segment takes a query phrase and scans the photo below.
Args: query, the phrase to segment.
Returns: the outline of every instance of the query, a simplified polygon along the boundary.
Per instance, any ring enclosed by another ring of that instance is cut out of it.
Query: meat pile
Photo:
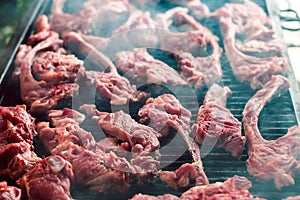
[[[8,177],[12,180],[17,180],[37,163],[41,160],[34,151],[33,139],[37,134],[34,123],[35,119],[31,115],[27,113],[25,105],[19,105],[15,107],[0,107],[0,161],[1,159],[0,168],[0,177]]]
[[[276,37],[269,18],[259,6],[249,0],[226,4],[212,12],[199,0],[87,0],[78,4],[65,0],[53,0],[51,14],[39,16],[34,25],[34,32],[20,47],[15,59],[15,77],[19,78],[21,99],[24,104],[0,108],[0,199],[58,199],[71,200],[76,188],[92,190],[94,195],[107,197],[115,194],[134,199],[258,199],[248,191],[253,183],[245,177],[236,175],[229,178],[208,176],[216,171],[206,170],[205,155],[201,150],[215,145],[229,151],[233,158],[225,163],[238,162],[247,165],[248,174],[258,180],[273,180],[277,189],[294,184],[300,170],[299,156],[300,146],[300,126],[290,127],[287,134],[275,140],[266,141],[260,133],[258,122],[260,112],[273,96],[281,94],[289,88],[289,82],[284,76],[289,69],[283,53],[281,40]],[[259,89],[248,101],[242,113],[233,113],[225,106],[231,90],[221,82],[227,65],[221,62],[223,50],[237,79],[251,85],[246,89]],[[164,148],[175,139],[178,145],[180,137],[185,151],[175,155],[179,147],[175,146],[168,152]],[[221,35],[200,23],[212,20],[220,27]],[[158,186],[169,187],[170,194],[159,195]],[[152,193],[144,192],[144,186],[155,186]],[[46,149],[42,152],[38,152],[36,142]],[[222,39],[224,51],[220,46],[217,34]],[[165,156],[170,163],[164,167]],[[237,118],[242,115],[243,125]],[[217,156],[223,158],[222,149]],[[246,148],[248,155],[242,155]]]
[[[14,107],[0,107],[1,119],[1,132],[0,137],[1,141],[0,152],[1,165],[0,172],[0,177],[6,179],[11,182],[14,181],[20,186],[21,190],[12,186],[7,186],[7,182],[0,182],[0,199],[65,199],[72,199],[70,192],[71,182],[74,178],[71,164],[66,161],[62,158],[57,156],[47,157],[42,160],[34,152],[33,140],[37,133],[35,127],[35,120],[26,110],[26,105],[18,105]],[[45,197],[45,192],[48,195]]]
[[[287,73],[288,69],[287,61],[283,53],[283,41],[276,37],[274,30],[272,29],[270,19],[263,10],[263,9],[253,2],[249,0],[245,0],[240,3],[229,3],[212,14],[219,19],[221,31],[226,55],[236,78],[243,82],[250,84],[253,89],[264,87],[264,84],[270,80],[272,75],[281,74],[283,75]]]
[[[263,200],[263,198],[256,198],[250,193],[248,189],[250,188],[252,184],[247,178],[236,175],[223,182],[218,182],[211,184],[203,186],[195,186],[191,188],[185,192],[179,197],[172,195],[167,194],[160,196],[155,196],[139,194],[135,195],[131,200],[160,200],[164,199],[177,200],[202,199],[248,199]]]
[[[70,109],[65,108],[64,110],[53,110],[49,113],[49,117],[51,120],[51,126],[49,122],[42,122],[38,123],[37,128],[40,138],[52,155],[60,156],[71,163],[76,182],[79,184],[84,185],[94,190],[102,193],[115,191],[118,192],[127,190],[132,181],[130,177],[134,174],[134,170],[130,163],[124,158],[119,157],[113,152],[106,152],[104,147],[96,142],[90,132],[88,132],[78,126],[86,118],[82,114]]]

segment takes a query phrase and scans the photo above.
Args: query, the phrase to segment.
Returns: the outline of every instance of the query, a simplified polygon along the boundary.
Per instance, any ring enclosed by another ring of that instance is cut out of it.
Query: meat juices
[[[192,127],[192,131],[195,136],[196,140],[199,144],[206,145],[216,145],[224,148],[231,153],[233,157],[239,158],[243,151],[244,146],[246,138],[242,136],[241,131],[242,125],[232,114],[229,109],[225,108],[227,97],[231,94],[231,90],[227,87],[222,87],[216,84],[213,84],[208,91],[205,97],[203,104],[199,109],[198,114],[197,121]]]
[[[220,59],[222,51],[218,44],[218,38],[207,28],[203,26],[192,17],[193,16],[188,15],[188,9],[183,8],[179,8],[169,9],[166,13],[157,15],[158,26],[164,29],[160,33],[161,48],[174,54],[178,62],[180,74],[190,85],[197,89],[202,88],[213,83],[221,80],[223,73],[221,68]],[[175,24],[176,28],[180,30],[180,32],[171,31],[169,26]]]
[[[74,177],[71,164],[59,156],[50,156],[43,159],[43,160],[33,167],[25,174],[22,177],[18,182],[22,189],[22,199],[38,199],[51,200],[55,199],[64,200],[69,200],[73,199],[70,193],[71,182],[74,182]]]
[[[286,186],[292,185],[295,183],[294,178],[300,173],[300,162],[298,156],[300,152],[300,126],[294,126],[289,128],[287,134],[274,140],[267,141],[262,136],[258,128],[258,121],[260,112],[271,98],[284,92],[290,87],[289,82],[285,77],[278,75],[273,75],[271,80],[248,101],[243,112],[243,124],[247,141],[249,158],[246,162],[249,174],[260,180],[274,180],[275,187],[279,189]]]
[[[263,198],[256,198],[249,192],[249,188],[250,188],[252,184],[247,178],[240,176],[235,175],[223,182],[218,182],[207,185],[199,186],[195,186],[191,188],[185,192],[179,197],[173,195],[167,194],[160,196],[155,196],[139,194],[135,195],[131,200],[162,200],[164,199],[177,200],[212,199],[236,199],[259,200],[263,200]]]
[[[251,1],[246,0],[239,4],[231,3],[225,4],[225,6],[215,11],[212,15],[218,18],[220,23],[221,32],[223,36],[223,41],[226,55],[229,60],[232,69],[236,78],[243,82],[250,84],[251,88],[255,89],[263,87],[265,83],[270,80],[272,75],[281,74],[283,75],[287,73],[288,69],[287,61],[283,53],[283,41],[276,37],[274,31],[271,26],[270,19],[263,10],[263,9]]]

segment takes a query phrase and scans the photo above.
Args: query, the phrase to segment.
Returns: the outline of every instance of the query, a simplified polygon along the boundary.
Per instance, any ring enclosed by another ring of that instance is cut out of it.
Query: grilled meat
[[[249,157],[246,163],[249,174],[260,180],[274,180],[275,185],[278,189],[295,183],[294,179],[300,171],[300,163],[298,156],[300,149],[300,126],[294,126],[289,128],[287,134],[274,140],[265,140],[258,129],[258,121],[260,112],[271,98],[284,92],[289,88],[289,81],[284,77],[280,75],[272,76],[271,80],[250,99],[245,106],[243,113],[243,124],[247,140]]]
[[[189,136],[190,132],[190,127],[191,113],[180,104],[176,97],[170,94],[165,94],[155,98],[149,98],[144,106],[140,109],[138,114],[142,123],[146,123],[157,131],[163,135],[167,135],[170,128],[176,129],[181,136],[185,142],[190,153],[196,166],[197,170],[197,177],[196,184],[207,184],[208,180],[204,172],[200,156],[200,151],[199,147],[191,137]]]
[[[22,190],[22,199],[40,199],[51,200],[55,199],[60,200],[69,200],[73,199],[70,193],[71,182],[74,182],[74,177],[71,164],[59,156],[50,156],[43,159],[43,160],[33,167],[25,174],[22,177],[18,182]]]
[[[245,142],[245,137],[241,135],[241,131],[242,125],[231,113],[229,109],[225,108],[227,96],[231,94],[231,90],[227,87],[222,87],[216,84],[213,84],[208,91],[206,95],[204,100],[204,104],[199,109],[198,114],[197,121],[192,127],[192,131],[195,136],[197,142],[203,145],[201,146],[208,145],[213,146],[216,144],[217,146],[225,148],[227,151],[231,152],[232,156],[239,158],[243,151],[244,146]]]
[[[155,196],[139,194],[135,195],[131,200],[159,200],[163,199],[178,200],[202,199],[235,199],[264,200],[261,198],[256,198],[249,192],[249,188],[250,188],[252,184],[247,178],[240,176],[236,175],[230,178],[223,182],[218,182],[207,185],[201,186],[195,186],[191,188],[185,192],[179,197],[174,196],[172,195],[166,194],[162,196]]]
[[[135,49],[132,51],[124,51],[117,53],[115,62],[117,67],[124,75],[126,77],[135,84],[138,85],[148,84],[152,83],[156,84],[179,85],[185,85],[187,84],[179,75],[175,70],[163,62],[152,57],[147,51],[148,50],[141,48],[143,49]]]
[[[0,199],[3,200],[20,200],[21,198],[21,190],[19,188],[12,186],[8,186],[6,182],[2,181],[1,183],[0,181]]]
[[[283,43],[280,39],[275,36],[275,33],[271,26],[270,19],[262,9],[258,5],[251,1],[246,0],[241,3],[229,3],[215,12],[213,15],[219,19],[224,46],[226,55],[230,63],[235,76],[242,82],[249,83],[253,89],[260,88],[271,79],[271,76],[277,74],[286,74],[288,69],[287,61],[282,51]]]
[[[193,16],[188,15],[188,9],[183,8],[179,8],[169,9],[166,13],[157,15],[158,26],[163,28],[163,31],[159,31],[160,35],[161,48],[174,54],[179,64],[180,75],[192,86],[196,88],[202,88],[207,85],[220,81],[223,73],[221,68],[220,59],[222,51],[218,44],[218,38],[207,28],[203,26],[192,17]],[[174,24],[179,32],[171,31],[170,26]]]

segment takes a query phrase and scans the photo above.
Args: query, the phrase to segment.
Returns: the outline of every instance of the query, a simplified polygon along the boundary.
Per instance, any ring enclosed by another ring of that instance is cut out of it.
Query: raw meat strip
[[[288,69],[287,61],[283,53],[283,41],[276,37],[275,33],[271,26],[270,20],[264,11],[258,5],[251,1],[245,0],[241,3],[231,3],[225,4],[225,6],[217,10],[213,15],[219,19],[224,46],[226,55],[229,60],[230,64],[235,76],[242,82],[249,83],[252,88],[254,89],[263,87],[265,83],[269,81],[272,75],[281,74],[283,75],[287,73]]]
[[[162,61],[156,59],[149,54],[146,49],[141,48],[139,49],[135,49],[132,51],[123,51],[116,54],[116,60],[115,62],[118,69],[121,70],[125,77],[131,80],[134,84],[139,85],[154,83],[157,84],[166,84],[174,86],[177,85],[185,85],[187,84],[179,75],[174,69],[170,67]]]
[[[204,172],[200,155],[200,151],[199,147],[195,142],[189,135],[191,130],[190,127],[191,113],[180,104],[176,97],[170,94],[165,94],[154,98],[149,98],[144,106],[139,110],[138,114],[142,123],[145,123],[152,127],[163,135],[167,135],[170,128],[176,129],[181,136],[185,142],[190,153],[196,166],[197,172],[197,177],[196,184],[207,184],[208,180]]]
[[[87,80],[87,84],[89,85],[93,85],[95,86],[98,97],[106,99],[108,99],[112,105],[124,105],[130,102],[137,102],[141,101],[145,99],[149,96],[147,93],[136,90],[136,86],[130,84],[129,80],[115,72],[108,72],[110,73],[91,71],[86,71],[85,76]]]
[[[161,48],[174,54],[179,64],[180,75],[192,86],[196,88],[201,88],[205,86],[221,80],[223,72],[221,68],[220,59],[222,51],[218,44],[218,38],[207,28],[203,26],[188,14],[188,9],[179,7],[167,11],[166,13],[157,15],[158,26],[163,28],[160,35]],[[181,32],[175,32],[170,30],[170,26],[175,25]]]
[[[288,80],[284,77],[280,75],[274,75],[269,82],[266,83],[264,87],[257,92],[247,103],[243,112],[243,124],[247,141],[249,158],[246,162],[249,174],[260,180],[274,180],[275,186],[279,189],[285,186],[291,185],[295,183],[294,178],[300,173],[300,162],[298,156],[300,152],[300,126],[294,126],[289,128],[287,134],[274,140],[267,141],[262,136],[258,128],[258,124],[259,114],[266,104],[266,103],[270,101],[273,96],[281,94],[288,89],[290,85]]]
[[[232,156],[239,158],[243,150],[246,138],[241,135],[241,131],[242,125],[232,114],[229,109],[225,108],[227,97],[231,94],[231,90],[227,87],[222,87],[216,84],[213,84],[208,91],[206,95],[204,100],[204,104],[199,108],[198,115],[196,123],[192,127],[192,131],[195,136],[197,142],[203,145],[208,145],[213,146],[216,144],[217,146],[225,148],[227,151],[231,152]]]

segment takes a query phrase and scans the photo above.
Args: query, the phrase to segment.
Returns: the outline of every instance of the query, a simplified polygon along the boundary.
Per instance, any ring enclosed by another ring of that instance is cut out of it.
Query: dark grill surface
[[[250,190],[255,196],[273,200],[287,198],[285,197],[300,195],[300,177],[295,180],[296,184],[293,186],[287,187],[280,190],[276,190],[272,181],[264,182],[258,182],[248,175],[245,163],[247,159],[246,148],[240,160],[232,158],[230,154],[221,149],[214,148],[212,151],[208,151],[208,155],[203,148],[202,153],[204,169],[211,183],[218,181],[223,181],[235,175],[245,176],[251,180],[253,185]],[[285,134],[288,128],[297,124],[297,120],[290,92],[286,92],[281,97],[276,97],[268,103],[259,117],[259,128],[264,138],[268,140],[275,139]],[[238,120],[242,122],[242,113],[245,105],[249,99],[256,91],[252,90],[249,86],[243,84],[234,78],[229,63],[224,55],[222,59],[223,78],[220,84],[231,88],[232,92],[227,102],[227,106]],[[75,186],[72,190],[72,196],[76,199],[126,199],[130,198],[136,193],[141,192],[145,194],[160,195],[168,193],[179,195],[185,190],[176,191],[159,182],[154,183],[147,183],[143,186],[134,185],[126,194],[119,194],[105,195],[94,193],[85,188]],[[187,162],[191,162],[191,158],[188,152],[183,153],[183,155],[179,157],[175,150],[179,152],[183,149],[186,149],[184,142],[173,132],[166,140],[162,141],[161,158],[161,165],[167,170],[174,170],[182,164]],[[193,123],[197,116],[198,108],[202,103],[206,90],[196,91],[196,94],[188,88],[187,90],[182,90],[178,87],[177,97],[185,107],[189,109],[193,115]],[[19,96],[19,87],[16,81],[11,80],[6,86],[5,91],[2,95],[1,105],[14,105],[22,103]],[[97,140],[101,139],[104,135],[100,133],[94,122],[87,120],[82,127],[93,132]],[[152,54],[157,58],[164,60],[173,67],[176,68],[176,63],[171,57],[164,55],[159,51],[153,51]],[[204,20],[202,23],[210,28],[222,41],[216,21],[208,20]],[[203,2],[208,4],[212,10],[222,6],[225,1],[211,1],[207,0]],[[177,149],[169,149],[167,147],[170,142],[175,142]],[[43,148],[39,149],[39,141],[36,141],[37,146],[37,150],[40,155],[44,153]],[[258,1],[256,2],[265,9],[264,2]],[[169,8],[171,5],[161,5],[161,9]],[[198,102],[194,103],[195,95],[198,97]],[[223,47],[222,42],[219,43]]]

